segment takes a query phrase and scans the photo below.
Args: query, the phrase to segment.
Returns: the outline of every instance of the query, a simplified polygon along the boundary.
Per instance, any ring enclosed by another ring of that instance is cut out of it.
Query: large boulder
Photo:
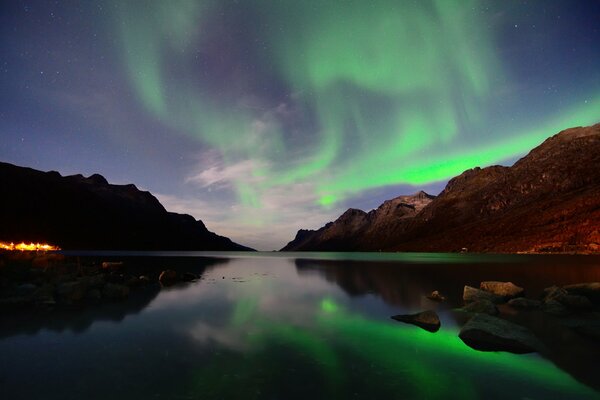
[[[511,282],[489,281],[485,281],[480,283],[480,289],[484,290],[507,299],[509,299],[522,296],[524,293],[524,289],[516,285]]]
[[[590,300],[596,303],[600,303],[600,282],[591,282],[587,283],[583,283],[567,285],[562,288],[567,291],[569,294],[586,296]]]
[[[530,299],[522,297],[518,297],[508,301],[508,305],[514,308],[527,309],[538,308],[542,306],[542,302],[538,300]]]
[[[479,314],[477,313],[482,313],[490,315],[495,315],[499,314],[499,311],[495,304],[488,300],[483,299],[478,301],[472,302],[464,306],[461,310],[465,312]]]
[[[504,302],[504,298],[493,293],[475,288],[470,286],[465,286],[463,292],[463,300],[468,303],[483,300],[487,300],[491,302],[496,304]]]
[[[441,325],[438,314],[431,310],[427,310],[416,314],[398,315],[392,316],[391,318],[398,321],[412,324],[420,327],[430,332],[434,332],[438,331]]]
[[[477,314],[467,322],[460,331],[459,336],[464,343],[477,350],[486,351],[503,351],[520,354],[538,351],[543,348],[542,344],[533,334],[530,330],[521,326],[505,320],[485,314]]]

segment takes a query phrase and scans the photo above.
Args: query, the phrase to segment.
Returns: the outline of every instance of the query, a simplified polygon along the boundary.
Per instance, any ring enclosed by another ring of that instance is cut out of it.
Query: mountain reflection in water
[[[465,316],[452,310],[460,304],[463,284],[476,285],[482,280],[510,280],[526,289],[535,298],[545,286],[600,280],[600,259],[591,257],[480,257],[450,255],[446,264],[443,256],[395,260],[387,254],[364,261],[365,256],[305,254],[301,259],[291,255],[255,254],[249,256],[216,254],[211,258],[180,258],[183,270],[201,266],[203,276],[199,282],[180,285],[111,305],[126,311],[112,319],[93,307],[78,312],[86,321],[86,329],[70,332],[53,328],[49,316],[30,316],[28,323],[13,322],[0,336],[0,386],[9,398],[150,398],[433,398],[593,398],[599,395],[592,375],[598,370],[598,345],[559,325],[539,313],[510,315],[511,320],[525,319],[550,349],[547,354],[520,355],[478,352],[464,345],[457,335]],[[437,308],[443,327],[434,334],[389,319],[390,315],[427,309]],[[423,296],[436,289],[449,297],[447,303],[434,303]],[[61,377],[77,374],[77,378],[65,384]],[[155,265],[173,265],[173,258],[167,263],[158,260]],[[32,330],[36,319],[44,321]]]

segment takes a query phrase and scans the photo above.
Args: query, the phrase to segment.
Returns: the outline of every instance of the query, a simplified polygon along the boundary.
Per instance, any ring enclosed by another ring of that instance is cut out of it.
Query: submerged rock
[[[390,317],[393,319],[398,321],[412,324],[420,327],[430,332],[437,332],[441,325],[438,315],[433,310],[428,310],[419,313],[407,315],[397,315]]]
[[[469,286],[465,286],[463,292],[463,300],[468,303],[483,300],[487,300],[491,302],[496,304],[501,303],[504,301],[503,297],[497,295],[492,293]]]
[[[490,316],[485,314],[477,314],[466,323],[460,331],[459,336],[463,342],[473,349],[484,351],[503,351],[520,354],[539,351],[543,346],[530,330],[521,326],[497,317]]]
[[[524,295],[524,289],[516,285],[511,282],[489,281],[485,281],[480,283],[480,289],[484,290],[507,299],[518,297]]]
[[[491,315],[495,315],[499,314],[499,311],[495,304],[488,300],[482,299],[484,300],[479,300],[468,304],[461,309],[462,311],[470,313],[481,313]]]
[[[426,297],[431,300],[441,302],[446,300],[446,297],[442,295],[441,295],[439,291],[435,290],[436,291],[433,291],[427,296]]]
[[[538,300],[530,299],[522,297],[518,297],[508,301],[508,305],[515,308],[529,309],[532,308],[538,308],[542,306],[542,302]]]

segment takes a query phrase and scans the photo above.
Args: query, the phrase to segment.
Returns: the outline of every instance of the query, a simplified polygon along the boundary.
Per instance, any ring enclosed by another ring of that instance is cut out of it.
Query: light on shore
[[[8,243],[4,242],[0,242],[0,250],[19,251],[52,251],[61,250],[58,246],[42,243],[27,243],[23,242],[16,244],[12,242]]]

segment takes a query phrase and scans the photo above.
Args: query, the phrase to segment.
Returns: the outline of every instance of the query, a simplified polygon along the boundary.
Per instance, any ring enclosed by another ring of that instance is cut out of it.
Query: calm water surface
[[[253,253],[102,253],[102,257],[202,273],[201,280],[160,290],[146,289],[135,292],[127,302],[90,307],[84,310],[0,319],[0,391],[2,399],[322,399],[387,398],[410,399],[475,399],[508,398],[525,399],[600,398],[600,352],[598,344],[565,328],[551,318],[536,312],[513,313],[510,317],[530,327],[549,349],[547,354],[520,355],[479,352],[468,347],[456,336],[466,317],[457,311],[464,284],[478,285],[481,280],[510,280],[526,288],[529,295],[536,298],[547,285],[600,280],[600,257],[557,256],[494,256],[419,254]],[[436,308],[443,326],[436,334],[391,320],[391,315]],[[423,297],[435,289],[449,296],[448,303],[436,304]]]

